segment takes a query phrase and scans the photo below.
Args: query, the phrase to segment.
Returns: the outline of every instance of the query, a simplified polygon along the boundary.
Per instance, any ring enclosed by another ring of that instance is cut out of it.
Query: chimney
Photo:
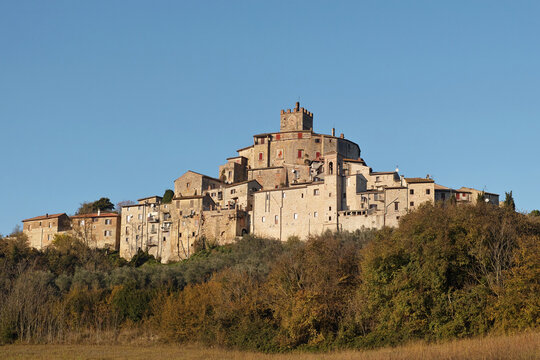
[[[332,128],[332,136],[336,137],[335,136],[335,128]]]
[[[300,108],[300,103],[298,102],[296,102],[296,106],[295,111],[297,111],[298,112]]]
[[[340,135],[341,140],[342,139],[344,139],[344,135],[342,132]]]

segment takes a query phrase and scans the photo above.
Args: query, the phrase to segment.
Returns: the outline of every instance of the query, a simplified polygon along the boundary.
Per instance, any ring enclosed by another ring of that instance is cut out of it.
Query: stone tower
[[[313,130],[313,114],[305,109],[300,107],[300,103],[296,101],[296,107],[293,109],[281,110],[281,119],[280,132],[294,131],[305,130]]]

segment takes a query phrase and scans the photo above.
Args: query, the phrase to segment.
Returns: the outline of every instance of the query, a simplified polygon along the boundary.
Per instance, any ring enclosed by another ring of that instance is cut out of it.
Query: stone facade
[[[164,261],[178,260],[192,255],[196,242],[207,241],[227,243],[247,233],[284,240],[294,235],[302,239],[326,231],[351,231],[363,228],[380,228],[386,226],[397,226],[401,217],[424,203],[454,198],[465,201],[465,193],[470,193],[469,199],[474,198],[472,190],[463,188],[458,191],[436,184],[432,178],[406,178],[397,171],[377,172],[372,170],[361,157],[360,147],[342,134],[338,137],[333,128],[331,136],[313,132],[313,114],[296,103],[296,108],[280,111],[280,131],[254,135],[252,144],[237,151],[237,156],[227,158],[226,163],[218,168],[218,178],[188,171],[174,181],[174,198],[171,204],[162,204],[159,198],[153,203],[132,205],[122,209],[122,231],[135,227],[136,231],[121,236],[120,251],[123,257],[130,258],[139,248],[147,251]],[[157,244],[147,235],[148,229],[155,229]],[[485,193],[492,203],[498,203],[498,195]],[[151,228],[150,217],[156,226]]]
[[[55,234],[60,234],[69,231],[71,228],[69,217],[64,213],[57,214],[48,214],[28,219],[23,220],[23,233],[27,235],[31,247],[41,250],[50,245],[51,244]]]
[[[119,250],[120,228],[120,221],[118,213],[100,213],[68,216],[64,213],[58,214],[39,216],[34,218],[23,220],[23,233],[27,235],[31,247],[41,250],[52,244],[53,239],[55,234],[68,234],[75,235],[90,247],[97,248],[108,248],[112,250]]]

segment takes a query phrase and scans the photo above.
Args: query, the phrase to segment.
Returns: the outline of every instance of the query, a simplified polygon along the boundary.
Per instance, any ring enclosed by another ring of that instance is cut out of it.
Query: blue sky
[[[404,176],[433,176],[438,183],[452,187],[468,186],[502,194],[512,189],[519,210],[540,209],[538,138],[540,131],[540,3],[535,1],[265,1],[50,1],[0,1],[0,196],[0,233],[7,234],[23,219],[47,213],[74,212],[80,203],[108,196],[114,203],[159,194],[173,187],[173,180],[189,169],[217,177],[217,167],[240,148],[252,144],[251,135],[279,129],[279,109],[293,107],[296,101],[314,113],[314,131],[328,133],[332,127],[360,145],[362,156],[375,171],[393,170],[397,164]]]

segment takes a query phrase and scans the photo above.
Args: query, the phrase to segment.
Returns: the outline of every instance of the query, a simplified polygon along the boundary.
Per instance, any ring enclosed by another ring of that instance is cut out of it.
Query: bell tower
[[[313,114],[305,109],[300,107],[300,103],[296,101],[296,105],[294,109],[281,110],[280,132],[292,131],[309,130],[313,130]]]

